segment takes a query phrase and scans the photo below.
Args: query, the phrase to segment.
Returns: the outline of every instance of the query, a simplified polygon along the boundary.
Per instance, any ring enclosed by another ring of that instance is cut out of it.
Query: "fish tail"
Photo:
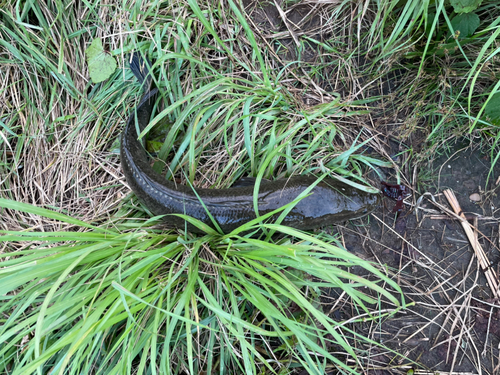
[[[129,58],[129,66],[132,72],[141,84],[144,84],[146,92],[150,90],[152,85],[152,81],[151,64],[147,58],[143,58],[138,52],[133,52]]]

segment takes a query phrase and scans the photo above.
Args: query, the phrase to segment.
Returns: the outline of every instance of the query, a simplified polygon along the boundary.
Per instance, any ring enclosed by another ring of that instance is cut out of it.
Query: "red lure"
[[[407,197],[411,195],[409,188],[407,186],[400,184],[391,184],[381,181],[382,186],[381,190],[384,196],[386,196],[392,199],[396,200],[396,204],[391,212],[401,212],[403,209],[403,200]]]

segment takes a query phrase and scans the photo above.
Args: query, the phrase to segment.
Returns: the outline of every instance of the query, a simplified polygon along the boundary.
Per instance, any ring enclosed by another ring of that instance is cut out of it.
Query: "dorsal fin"
[[[233,187],[252,187],[255,185],[256,179],[255,177],[247,176],[248,177],[244,177],[237,181],[231,186]],[[267,182],[271,181],[270,180],[264,179],[261,180],[262,183]]]

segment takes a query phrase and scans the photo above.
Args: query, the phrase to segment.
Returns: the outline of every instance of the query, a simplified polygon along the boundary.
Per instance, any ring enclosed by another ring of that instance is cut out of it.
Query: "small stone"
[[[472,193],[474,194],[471,194],[469,198],[470,198],[471,201],[475,202],[479,202],[481,201],[481,197],[480,194],[476,193]]]

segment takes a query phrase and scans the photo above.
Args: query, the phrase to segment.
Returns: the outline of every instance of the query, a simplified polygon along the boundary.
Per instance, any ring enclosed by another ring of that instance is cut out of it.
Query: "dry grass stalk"
[[[481,267],[485,273],[487,279],[491,290],[492,290],[494,297],[500,297],[498,279],[494,272],[490,266],[490,263],[481,245],[478,240],[478,238],[469,222],[467,221],[465,216],[455,195],[451,190],[447,189],[443,192],[455,213],[460,217],[460,221],[479,261]]]

